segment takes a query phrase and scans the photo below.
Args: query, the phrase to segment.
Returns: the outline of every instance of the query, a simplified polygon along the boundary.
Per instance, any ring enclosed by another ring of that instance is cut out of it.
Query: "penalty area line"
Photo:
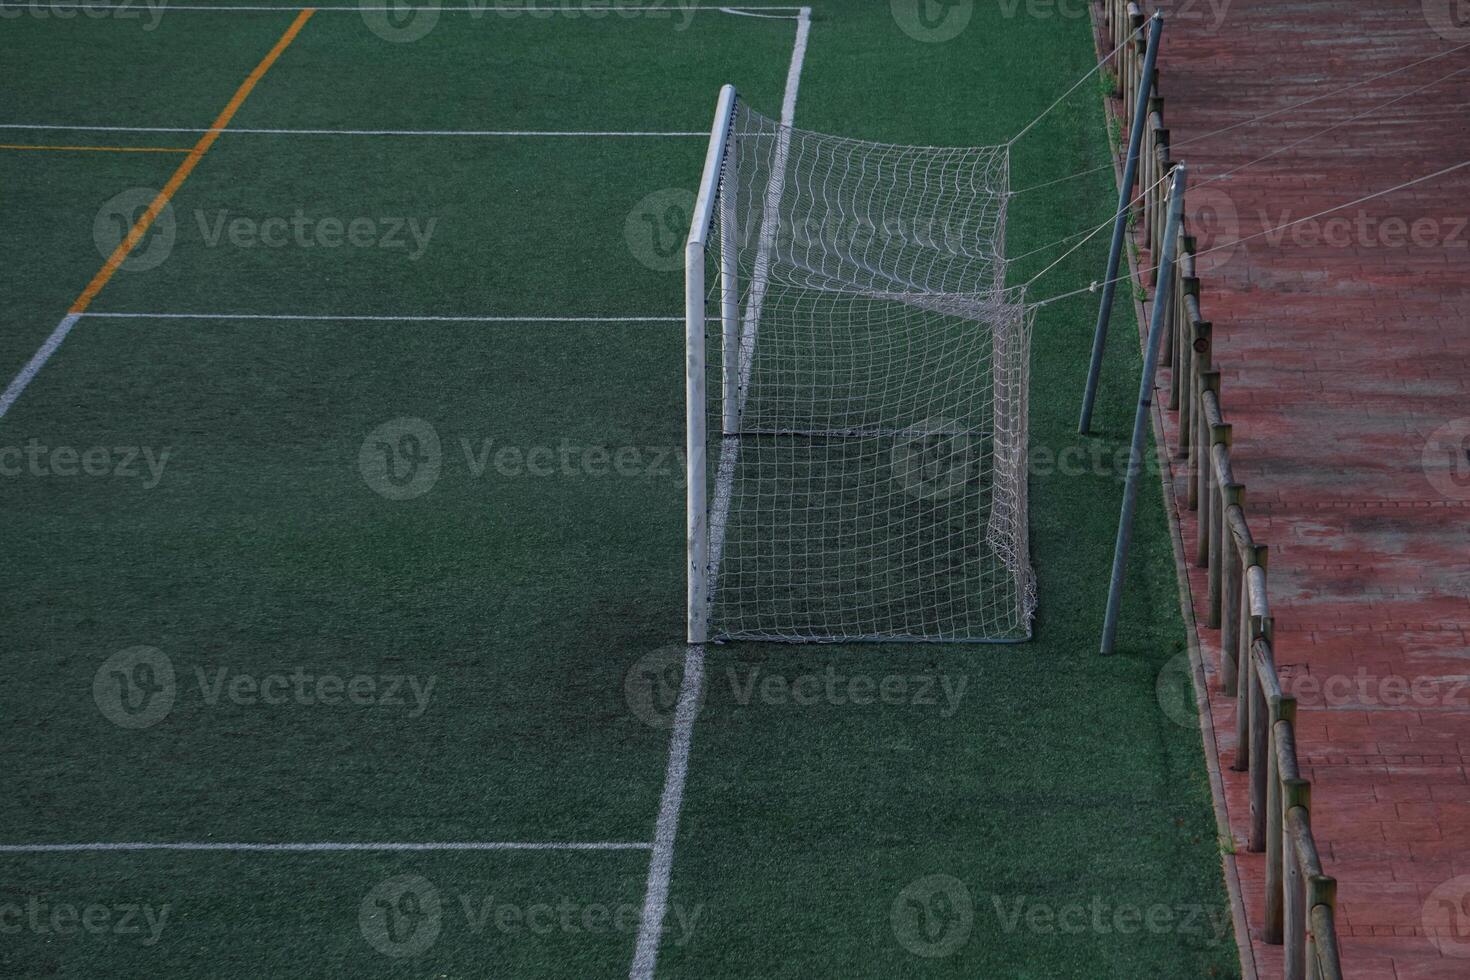
[[[274,852],[307,853],[324,852],[517,851],[612,851],[649,850],[653,845],[642,842],[324,842],[287,843],[199,842],[107,842],[0,845],[0,853],[49,853],[171,851]]]

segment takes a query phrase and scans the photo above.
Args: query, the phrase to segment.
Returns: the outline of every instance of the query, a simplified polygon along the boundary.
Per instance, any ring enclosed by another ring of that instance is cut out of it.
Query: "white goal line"
[[[675,316],[614,316],[580,315],[560,316],[516,315],[392,315],[284,314],[127,312],[94,312],[88,311],[74,316],[91,319],[231,320],[350,322],[455,322],[478,323],[614,323],[683,322],[683,318]]]
[[[707,11],[738,15],[748,11],[758,12],[747,15],[758,16],[767,11],[785,12],[783,19],[797,19],[803,7],[798,6],[734,6],[683,4],[676,0],[665,3],[630,6],[603,4],[580,4],[573,2],[557,5],[540,4],[503,6],[495,5],[490,0],[460,5],[423,4],[411,5],[287,5],[238,4],[234,5],[159,3],[143,0],[121,3],[98,3],[91,0],[71,0],[67,2],[38,2],[34,0],[3,0],[0,8],[77,10],[104,11],[109,10],[231,12],[297,12],[309,9],[321,13],[350,13],[373,12],[408,13],[419,11],[434,11],[444,13],[467,13],[476,18],[490,16],[511,19],[520,14],[604,14]]]
[[[693,734],[704,677],[705,645],[698,644],[687,646],[660,807],[655,829],[655,842],[650,857],[643,912],[628,980],[653,980],[668,905],[679,820],[688,773]],[[811,32],[811,8],[804,6],[799,11],[791,56],[786,75],[780,121],[785,128],[793,125],[803,67]],[[723,544],[723,516],[717,521],[712,514],[709,527],[711,554],[717,556]],[[716,500],[728,495],[724,460],[734,456],[723,452],[715,490]],[[749,350],[753,355],[755,320],[749,321]],[[746,356],[746,336],[742,330],[741,355]],[[761,249],[770,247],[763,230]]]
[[[142,852],[146,851],[199,852],[205,851],[314,853],[319,852],[422,852],[445,851],[613,851],[650,850],[653,844],[642,842],[325,842],[287,843],[199,842],[106,842],[0,845],[0,853]]]
[[[356,136],[500,138],[671,138],[708,137],[708,132],[690,131],[588,131],[566,130],[430,130],[277,128],[206,128],[118,126],[13,123],[0,123],[0,130],[23,130],[69,132],[136,133],[251,135]]]

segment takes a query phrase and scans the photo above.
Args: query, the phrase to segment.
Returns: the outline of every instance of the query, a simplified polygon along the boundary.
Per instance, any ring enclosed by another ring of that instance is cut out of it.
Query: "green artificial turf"
[[[682,333],[679,323],[83,319],[0,423],[0,450],[45,445],[46,471],[0,476],[11,545],[1,575],[11,668],[0,692],[0,841],[650,841],[669,757],[666,703],[640,704],[628,679],[678,661],[683,628]],[[1043,308],[1032,341],[1030,533],[1040,596],[1034,641],[1020,646],[711,647],[686,789],[659,973],[670,976],[1229,976],[1238,973],[1232,938],[1213,929],[1226,908],[1198,730],[1173,721],[1156,694],[1159,672],[1185,645],[1158,483],[1144,482],[1118,657],[1095,655],[1139,360],[1130,310],[1120,301],[1093,438],[1073,435],[1094,310],[1085,295]],[[314,315],[679,316],[683,278],[630,229],[646,200],[693,190],[706,146],[702,138],[315,137],[224,134],[172,201],[173,240],[161,265],[118,272],[93,311]],[[577,852],[0,854],[0,928],[7,907],[170,906],[159,936],[22,927],[0,943],[0,972],[21,976],[621,976],[629,970],[637,927],[585,925],[643,902],[646,850]],[[719,83],[733,81],[756,110],[778,115],[795,23],[700,11],[691,18],[443,16],[420,41],[387,42],[357,13],[317,13],[234,120],[249,128],[706,130]],[[901,31],[887,3],[818,3],[797,111],[797,125],[887,142],[961,145],[1006,141],[1093,64],[1086,23],[979,5],[958,38],[923,44]],[[0,19],[6,78],[0,121],[203,128],[294,15],[171,11],[151,31],[125,19]],[[0,374],[18,372],[105,258],[94,236],[99,210],[122,190],[162,186],[179,155],[0,152],[5,319]],[[1107,163],[1096,85],[1088,85],[1016,145],[1011,182],[1021,188]],[[426,704],[262,704],[211,692],[221,679],[297,674],[434,681]],[[139,645],[162,651],[177,675],[173,710],[145,729],[114,725],[93,694],[99,667]],[[1116,193],[1106,170],[1013,201],[1008,249],[1018,255],[1107,217]],[[373,947],[361,908],[401,875],[420,875],[442,901],[440,936],[417,956],[393,958]],[[374,492],[376,442],[401,417],[427,422],[442,445],[437,481],[411,500]],[[241,244],[226,229],[300,216],[305,222],[369,220],[378,236],[366,245]],[[190,146],[198,134],[4,132],[4,142]],[[1039,281],[1034,297],[1098,278],[1101,238]],[[108,475],[70,475],[54,448],[107,450]],[[1045,917],[1081,907],[1090,925],[1076,931]],[[546,930],[513,924],[542,907],[559,909]],[[487,903],[513,908],[504,926],[473,918]],[[1166,926],[1125,928],[1154,909],[1176,910]],[[891,696],[854,705],[852,677]],[[387,222],[402,219],[404,248],[382,244]],[[1012,282],[1039,271],[1048,259],[1018,263]],[[430,231],[416,256],[408,222]],[[135,446],[134,477],[114,472]]]

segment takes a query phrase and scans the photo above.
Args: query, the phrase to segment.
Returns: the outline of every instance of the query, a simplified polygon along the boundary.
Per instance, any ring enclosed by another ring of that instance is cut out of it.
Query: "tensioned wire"
[[[1383,73],[1346,85],[1334,90],[1197,135],[1171,142],[1171,148],[1181,147],[1244,127],[1344,93],[1351,90],[1401,73],[1448,56],[1470,47],[1470,41],[1450,49]],[[1016,196],[1081,177],[1111,169],[1114,164],[1108,163],[1014,191],[1010,192],[1011,196]],[[1105,63],[1117,52],[1115,51],[1104,57],[1100,65]]]
[[[1311,215],[1193,253],[1196,258],[1280,232],[1295,226],[1396,192],[1437,178],[1470,166],[1470,160],[1465,160],[1456,164],[1373,193],[1326,209]],[[1095,282],[1086,287],[1027,304],[1031,307],[1040,307],[1083,293],[1094,292],[1106,282]],[[1118,276],[1108,282],[1121,282],[1130,278],[1131,273]],[[1148,266],[1148,271],[1158,271],[1159,264]]]
[[[1190,189],[1196,189],[1230,177],[1265,161],[1343,127],[1368,117],[1454,77],[1470,70],[1468,66],[1448,73],[1410,91],[1367,109],[1349,118],[1333,124],[1304,137],[1275,149],[1253,160],[1216,175],[1211,176],[1192,184]],[[1059,262],[1097,234],[1099,229],[1095,228],[1081,231],[1014,257],[1007,257],[1007,261],[1014,262],[1031,255],[1068,242],[1080,236],[1087,236],[1040,273],[1030,279],[1025,285],[1029,285]],[[1137,193],[1134,197],[1142,196],[1168,178],[1166,174],[1151,187]],[[1111,224],[1121,212],[1116,212],[1102,224]],[[1133,206],[1131,201],[1125,211]]]
[[[1012,145],[1039,123],[1042,119],[1063,102],[1085,82],[1100,71],[1116,54],[1129,44],[1142,32],[1143,28],[1139,27],[1129,33],[1127,37],[1111,51],[1097,62],[1095,66],[1083,75],[1065,92],[1043,111],[1032,119],[1025,127],[1004,144],[1007,148]]]

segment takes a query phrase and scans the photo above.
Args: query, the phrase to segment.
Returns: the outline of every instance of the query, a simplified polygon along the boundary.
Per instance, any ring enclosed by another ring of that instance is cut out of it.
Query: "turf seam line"
[[[205,842],[112,842],[0,845],[0,853],[50,853],[124,851],[128,852],[149,851],[290,852],[294,853],[362,851],[602,851],[649,850],[653,844],[640,842],[340,842],[324,841],[291,843]]]
[[[133,225],[46,340],[0,395],[0,417],[4,416],[62,343],[80,316],[110,279],[192,171],[253,90],[255,86],[299,33],[315,11],[307,9],[300,12],[273,47],[244,80],[216,119],[211,130],[201,137],[145,211]]]
[[[389,322],[475,322],[508,323],[520,322],[595,323],[683,322],[683,318],[676,316],[628,316],[454,315],[364,315],[201,313],[106,312],[88,312],[75,315],[90,318],[117,319],[174,319],[229,320]]]
[[[708,132],[690,131],[652,131],[506,130],[413,130],[357,129],[271,128],[193,128],[39,124],[25,123],[0,123],[0,130],[32,130],[62,132],[116,132],[237,135],[391,136],[412,137],[601,138],[679,138],[708,136]],[[185,148],[177,152],[191,152]],[[122,150],[129,150],[134,148],[116,148]]]
[[[644,905],[629,980],[653,980],[671,883],[677,829],[687,776],[695,720],[703,681],[705,646],[700,644],[687,647],[677,709],[670,741],[669,757],[650,859]],[[803,6],[799,14],[781,109],[781,126],[793,126],[802,69],[810,34],[811,9]],[[710,532],[711,577],[716,574],[724,533],[724,519],[719,514],[722,499],[728,502],[730,473],[726,473],[725,460],[734,458],[731,452],[724,452],[714,491],[716,513],[711,515]],[[753,361],[756,308],[748,328],[752,341],[748,348],[742,335],[742,347],[749,350]],[[770,247],[762,234],[761,249]],[[752,305],[760,302],[753,296]],[[757,268],[761,265],[758,251]]]

